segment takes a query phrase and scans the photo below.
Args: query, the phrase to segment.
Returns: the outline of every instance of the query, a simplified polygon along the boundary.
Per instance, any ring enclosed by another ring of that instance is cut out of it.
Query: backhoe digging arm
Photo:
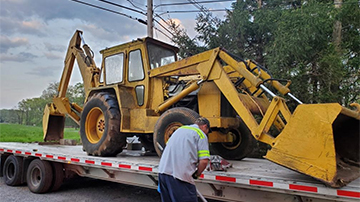
[[[84,43],[83,47],[81,49],[82,31],[77,30],[70,41],[64,63],[64,67],[58,89],[58,94],[53,98],[53,102],[45,107],[43,118],[43,123],[44,141],[58,141],[63,138],[63,134],[65,115],[67,115],[79,125],[80,118],[78,114],[82,111],[81,107],[75,103],[70,103],[66,95],[75,60],[76,59],[83,81],[85,92],[85,97],[88,96],[90,88],[95,87],[99,85],[99,76],[100,70],[96,66],[94,61],[92,52],[88,45]]]

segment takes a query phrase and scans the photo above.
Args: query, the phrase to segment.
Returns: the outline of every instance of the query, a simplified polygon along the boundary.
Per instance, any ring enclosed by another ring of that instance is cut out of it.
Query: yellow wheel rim
[[[242,141],[241,135],[239,131],[237,130],[233,131],[229,131],[229,133],[227,133],[233,137],[233,142],[229,143],[222,143],[223,147],[229,150],[233,150],[239,147]]]
[[[166,131],[165,129],[164,140],[164,141],[166,145],[171,136],[177,129],[183,125],[182,123],[176,122],[175,123],[171,123],[171,124],[167,126]]]
[[[93,144],[95,144],[99,142],[103,135],[105,128],[105,120],[104,115],[101,109],[97,107],[91,109],[86,118],[85,128],[86,136],[89,142]]]

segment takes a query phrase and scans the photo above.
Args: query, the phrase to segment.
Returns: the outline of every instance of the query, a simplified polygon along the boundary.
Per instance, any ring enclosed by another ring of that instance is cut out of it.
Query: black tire
[[[153,138],[154,142],[154,146],[158,156],[161,156],[163,149],[165,149],[166,143],[171,136],[172,134],[175,130],[183,125],[188,125],[193,124],[198,117],[200,117],[198,113],[190,109],[182,107],[177,107],[179,108],[172,108],[164,112],[159,118],[155,125]],[[161,148],[159,146],[160,144]]]
[[[32,161],[31,162],[28,168],[26,177],[27,181],[27,185],[30,191],[34,193],[46,193],[50,188],[52,184],[53,180],[53,170],[50,162],[39,160],[41,159],[36,159]]]
[[[20,185],[22,184],[23,168],[23,158],[11,155],[5,160],[3,171],[3,176],[6,184],[10,186],[15,186]]]
[[[53,175],[53,180],[52,184],[50,188],[50,192],[57,191],[61,186],[63,182],[64,178],[64,173],[63,164],[55,162],[52,162],[51,165],[52,165]]]
[[[241,120],[239,128],[235,129],[230,129],[229,132],[231,132],[233,136],[234,140],[232,143],[211,143],[210,146],[210,150],[211,154],[215,155],[219,155],[225,159],[232,160],[240,160],[244,158],[251,153],[256,145],[256,141],[249,130],[246,126]]]
[[[81,115],[80,126],[80,134],[84,150],[90,155],[99,156],[115,156],[122,151],[122,149],[126,144],[126,135],[120,133],[120,114],[118,105],[117,101],[115,97],[108,93],[98,93],[93,95],[85,105]]]

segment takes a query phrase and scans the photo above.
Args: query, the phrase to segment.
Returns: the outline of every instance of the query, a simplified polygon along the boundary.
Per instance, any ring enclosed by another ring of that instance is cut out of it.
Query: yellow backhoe
[[[266,69],[250,60],[235,59],[231,54],[219,47],[181,60],[177,59],[177,48],[151,38],[138,39],[134,41],[102,50],[102,60],[101,69],[96,67],[91,49],[85,43],[81,48],[82,32],[76,31],[70,42],[57,95],[51,104],[46,106],[43,119],[44,141],[58,141],[63,138],[64,120],[66,114],[80,125],[80,134],[84,150],[90,155],[113,156],[121,152],[126,142],[126,137],[137,135],[148,150],[156,150],[159,156],[174,131],[184,124],[191,124],[199,115],[209,119],[213,132],[208,135],[211,146],[211,152],[227,159],[243,159],[253,150],[256,139],[271,146],[265,158],[276,163],[320,180],[331,187],[341,187],[359,177],[359,149],[360,105],[354,104],[355,110],[351,110],[336,103],[326,104],[304,104],[290,93],[289,87],[290,82],[284,85],[272,77]],[[71,104],[65,96],[75,59],[76,59],[83,79],[86,97],[83,108],[75,104]],[[288,108],[284,98],[268,89],[274,89],[283,96],[288,96],[299,104],[292,113]]]

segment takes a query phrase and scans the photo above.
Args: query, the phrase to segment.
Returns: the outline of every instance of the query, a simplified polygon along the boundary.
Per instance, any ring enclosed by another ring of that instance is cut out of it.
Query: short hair
[[[207,126],[210,130],[210,124],[209,120],[204,117],[200,117],[196,119],[195,124],[200,125],[207,125]]]

